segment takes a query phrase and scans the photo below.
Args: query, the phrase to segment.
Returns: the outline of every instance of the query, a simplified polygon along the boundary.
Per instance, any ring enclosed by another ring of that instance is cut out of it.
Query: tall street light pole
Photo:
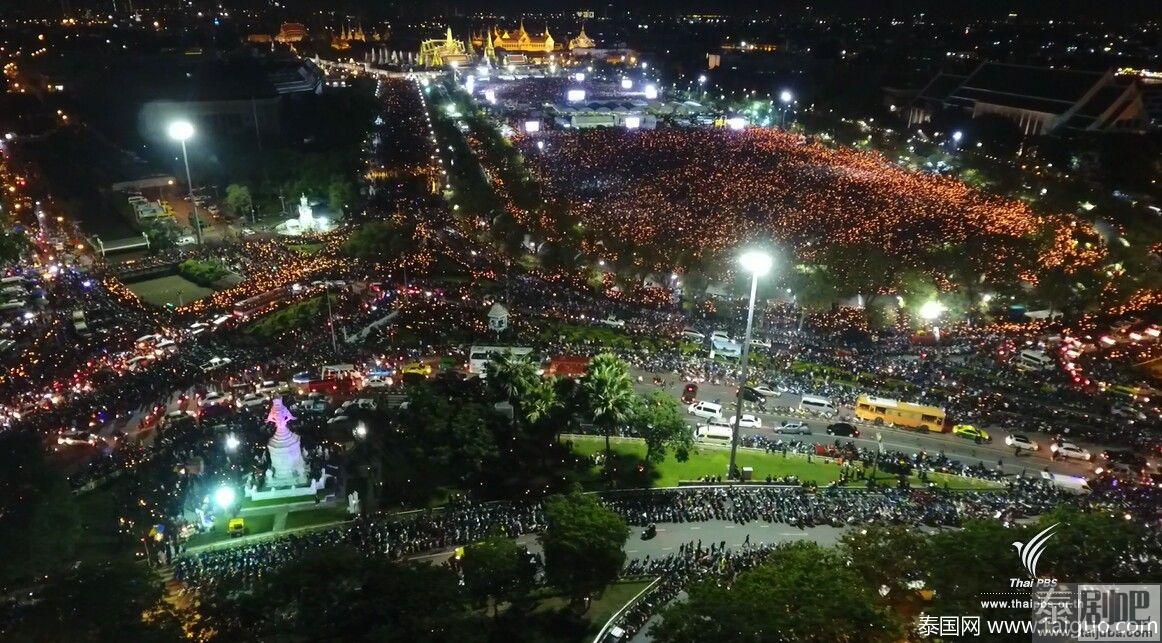
[[[785,121],[786,112],[794,98],[792,93],[788,90],[783,90],[780,94],[780,102],[782,103],[781,116],[781,128],[786,130]]]
[[[728,478],[740,478],[740,473],[736,467],[736,455],[738,446],[743,403],[743,390],[747,383],[749,364],[749,356],[758,278],[769,272],[773,262],[771,255],[759,250],[752,250],[743,254],[740,258],[740,263],[744,269],[752,275],[749,300],[747,322],[741,358],[742,362],[738,391],[736,401],[736,412],[732,429],[732,435],[729,468],[727,474]]]
[[[179,120],[171,123],[168,128],[168,134],[170,138],[179,141],[181,146],[191,205],[193,209],[193,215],[197,245],[203,245],[203,237],[200,218],[194,194],[187,152],[186,141],[194,135],[195,131],[194,126],[189,121]]]

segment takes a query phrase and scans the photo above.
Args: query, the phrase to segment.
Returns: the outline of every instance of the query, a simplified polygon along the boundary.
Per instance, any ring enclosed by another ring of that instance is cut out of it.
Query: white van
[[[1051,370],[1055,365],[1054,359],[1043,351],[1027,349],[1021,351],[1017,357],[1016,366],[1019,370],[1026,371],[1040,371]]]
[[[703,401],[700,401],[688,406],[688,413],[698,417],[707,419],[711,418],[722,419],[722,406],[716,403]]]
[[[833,417],[839,412],[830,399],[809,395],[803,395],[799,406],[799,410],[819,415],[825,418]]]
[[[730,442],[733,436],[733,432],[729,425],[716,422],[712,422],[707,424],[698,426],[695,433],[696,439],[701,440],[723,442]]]
[[[742,345],[729,339],[725,339],[717,337],[712,337],[711,342],[712,348],[718,356],[735,358],[740,357],[742,352]]]

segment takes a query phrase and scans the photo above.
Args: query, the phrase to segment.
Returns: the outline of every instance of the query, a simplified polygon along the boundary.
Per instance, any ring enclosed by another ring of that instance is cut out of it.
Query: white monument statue
[[[297,208],[297,217],[288,219],[276,225],[275,232],[287,236],[298,236],[309,233],[326,233],[334,228],[334,224],[325,216],[316,217],[305,193],[300,196],[300,202]]]
[[[312,206],[311,208],[304,192],[300,199],[300,203],[298,207],[298,219],[300,228],[304,231],[310,231],[314,229],[315,225]]]
[[[308,471],[304,460],[299,436],[288,429],[288,422],[295,418],[284,405],[281,398],[276,398],[272,404],[267,420],[276,426],[276,431],[268,442],[268,449],[270,466],[266,474],[266,488],[305,485],[308,481]]]

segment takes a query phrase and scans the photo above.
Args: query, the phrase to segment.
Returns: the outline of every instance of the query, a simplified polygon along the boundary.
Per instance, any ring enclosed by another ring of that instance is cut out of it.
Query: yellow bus
[[[859,419],[877,424],[916,429],[934,432],[947,432],[950,427],[943,409],[937,407],[907,403],[891,399],[862,395],[857,398],[854,415]]]

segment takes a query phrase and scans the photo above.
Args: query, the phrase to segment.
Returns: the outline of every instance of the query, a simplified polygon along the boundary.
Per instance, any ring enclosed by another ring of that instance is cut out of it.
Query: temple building
[[[539,35],[531,35],[525,28],[522,19],[516,32],[500,31],[495,25],[480,34],[474,34],[470,39],[471,45],[478,49],[487,50],[489,40],[493,48],[512,53],[552,53],[556,47],[556,43],[549,31],[547,24],[543,33]]]
[[[596,48],[596,43],[586,34],[584,25],[582,25],[580,32],[575,38],[569,40],[568,46],[569,50],[581,49],[586,50]]]
[[[444,38],[427,40],[421,43],[419,65],[427,67],[442,67],[446,65],[467,65],[470,61],[468,51],[464,43],[454,38],[449,27]]]
[[[302,23],[282,23],[279,32],[273,39],[279,43],[292,43],[301,42],[307,36],[307,29]]]
[[[351,29],[345,24],[340,33],[332,36],[331,44],[332,48],[340,51],[350,49],[352,42],[366,42],[367,38],[360,24],[355,29]]]

